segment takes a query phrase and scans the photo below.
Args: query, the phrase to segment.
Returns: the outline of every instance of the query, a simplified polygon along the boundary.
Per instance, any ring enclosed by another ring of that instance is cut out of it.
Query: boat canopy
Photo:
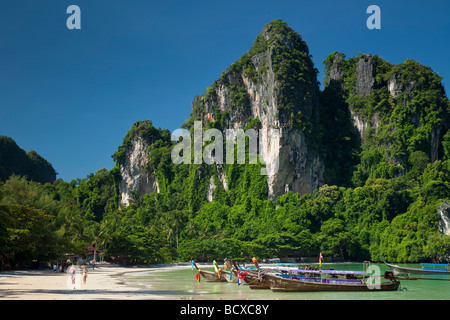
[[[275,268],[280,271],[291,272],[303,273],[318,274],[328,274],[353,275],[365,275],[365,272],[363,271],[342,270],[317,270],[301,269],[289,267],[277,267],[279,268]]]
[[[429,263],[420,263],[421,267],[422,265],[422,270],[431,271],[447,271],[448,264]],[[444,267],[442,268],[435,268],[437,267]]]
[[[319,270],[301,269],[297,268],[299,267],[279,266],[261,266],[260,269],[275,270],[282,272],[294,272],[299,273],[320,274],[324,274],[347,275],[363,275],[367,274],[363,271],[343,270]],[[256,268],[252,267],[241,267],[242,270],[255,270],[256,272]]]
[[[299,269],[295,270],[298,272],[309,273],[314,273],[321,274],[319,273],[326,274],[334,274],[349,275],[353,274],[354,275],[365,275],[365,272],[363,271],[342,270],[312,270]]]
[[[271,258],[273,259],[268,259],[268,261],[272,262],[276,261],[280,261],[280,258]]]

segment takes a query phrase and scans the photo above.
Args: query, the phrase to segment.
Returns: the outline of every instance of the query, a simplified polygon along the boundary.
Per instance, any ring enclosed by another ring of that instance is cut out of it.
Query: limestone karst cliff
[[[345,55],[334,51],[325,61],[325,88],[321,92],[317,78],[317,72],[306,44],[301,37],[282,21],[272,21],[263,28],[250,49],[226,69],[216,81],[206,89],[206,94],[194,97],[190,119],[181,126],[191,131],[195,121],[201,121],[203,130],[214,128],[221,130],[279,129],[279,137],[261,136],[258,152],[267,167],[278,165],[276,173],[258,179],[259,193],[272,200],[290,191],[302,194],[311,193],[324,184],[335,184],[345,186],[360,186],[369,178],[391,178],[404,174],[420,160],[433,162],[442,157],[442,140],[449,127],[449,104],[439,76],[430,69],[412,60],[394,66],[377,55],[365,54],[346,59]],[[233,194],[238,176],[244,177],[240,184],[251,185],[249,173],[226,164],[191,166],[176,169],[160,160],[161,152],[152,144],[159,139],[167,146],[173,145],[168,133],[157,129],[145,122],[137,122],[126,136],[123,144],[115,155],[120,171],[118,186],[122,204],[128,204],[131,196],[141,198],[146,194],[167,190],[166,184],[174,178],[189,182],[190,194],[181,196],[187,202],[195,198],[211,201],[219,194]],[[152,160],[149,149],[154,153]],[[265,187],[260,187],[263,180]]]
[[[255,41],[252,48],[226,70],[222,74],[207,90],[206,94],[195,97],[191,120],[201,120],[204,127],[213,127],[221,129],[246,129],[250,127],[265,130],[276,128],[280,130],[279,140],[264,136],[258,150],[267,165],[278,161],[278,172],[268,176],[268,198],[273,199],[289,191],[297,192],[301,194],[309,193],[323,184],[323,162],[311,138],[315,123],[319,117],[319,88],[317,80],[317,71],[314,67],[306,44],[301,37],[281,21],[275,21],[265,26]]]
[[[271,137],[269,132],[267,136],[262,136],[258,151],[267,167],[278,165],[276,173],[267,177],[267,198],[272,199],[289,191],[309,193],[323,184],[323,164],[314,139],[314,123],[318,122],[319,84],[317,80],[317,71],[314,67],[306,44],[299,35],[281,21],[273,21],[264,27],[250,50],[234,63],[207,89],[205,94],[194,98],[191,117],[184,127],[190,128],[195,120],[202,120],[203,128],[234,129],[279,129],[279,136]],[[124,148],[123,158],[120,162],[121,180],[118,185],[119,191],[122,195],[122,203],[127,203],[128,199],[127,193],[137,189],[141,195],[157,189],[157,183],[152,172],[142,171],[147,160],[142,152],[148,145],[138,139]],[[208,199],[212,200],[215,187],[212,177],[208,177]],[[218,167],[218,177],[225,189],[227,176]]]
[[[130,203],[130,199],[134,197],[140,199],[144,194],[149,194],[158,189],[158,183],[150,165],[151,160],[148,154],[148,147],[159,138],[159,131],[152,126],[150,120],[145,121],[139,121],[135,122],[130,130],[125,137],[122,145],[113,157],[119,164],[119,178],[117,187],[121,198],[120,204],[127,205]]]
[[[419,156],[426,158],[432,163],[442,158],[443,153],[441,144],[444,135],[450,127],[449,116],[449,103],[439,76],[428,67],[424,66],[413,60],[406,60],[403,64],[393,65],[376,55],[364,54],[347,59],[343,53],[334,52],[325,60],[326,74],[325,86],[340,89],[341,96],[348,108],[361,151],[357,174],[373,178],[391,178],[403,174],[410,169],[415,158]],[[384,168],[379,170],[382,163]]]
[[[444,200],[440,206],[438,206],[438,211],[439,215],[438,226],[439,231],[447,235],[450,235],[450,204],[448,201]]]
[[[118,189],[120,190],[121,199],[121,203],[125,204],[129,203],[131,194],[132,195],[134,191],[138,193],[135,196],[141,197],[146,194],[148,194],[158,189],[158,184],[154,175],[151,171],[147,169],[147,164],[149,160],[147,153],[148,144],[141,136],[132,141],[132,147],[126,150],[126,154],[120,167],[120,175],[122,178],[118,185]]]

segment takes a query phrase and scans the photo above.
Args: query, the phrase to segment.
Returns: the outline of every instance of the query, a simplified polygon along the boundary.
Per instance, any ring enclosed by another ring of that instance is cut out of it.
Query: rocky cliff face
[[[143,195],[152,193],[155,189],[159,193],[158,183],[153,173],[148,169],[147,164],[149,160],[147,153],[148,143],[141,137],[137,137],[132,143],[132,147],[126,150],[125,151],[125,157],[120,166],[120,173],[121,179],[118,185],[118,189],[121,196],[120,205],[128,205],[130,201],[130,197],[135,196],[142,198]]]
[[[119,151],[112,157],[118,162],[120,175],[117,187],[121,198],[119,205],[129,205],[131,201],[138,200],[142,198],[144,194],[149,194],[155,191],[159,192],[159,188],[157,180],[154,173],[149,165],[151,161],[148,154],[148,148],[158,137],[158,130],[154,128],[149,120],[144,121],[137,121],[132,127],[124,139],[123,145],[119,147]]]
[[[375,83],[375,70],[373,60],[371,54],[363,54],[355,63],[355,72],[352,76],[352,89],[347,94],[360,97],[363,97],[371,94]],[[344,92],[346,88],[346,76],[349,72],[345,72],[349,67],[345,60],[345,55],[341,53],[336,52],[333,57],[333,62],[330,68],[328,77],[325,82],[326,87],[335,85],[340,87]],[[355,130],[361,144],[364,140],[365,134],[369,128],[377,128],[379,124],[379,120],[376,114],[372,118],[368,118],[364,115],[355,111],[350,105],[350,111]]]
[[[265,26],[248,52],[230,66],[203,94],[194,98],[190,119],[182,127],[192,129],[195,121],[201,121],[203,130],[212,128],[219,129],[227,140],[234,136],[237,130],[260,129],[258,138],[259,142],[257,153],[268,169],[267,183],[267,198],[273,200],[289,191],[305,194],[309,193],[326,183],[341,184],[347,186],[359,186],[369,178],[391,178],[407,172],[411,155],[417,151],[427,154],[432,162],[440,158],[442,136],[449,129],[448,102],[439,77],[430,69],[411,60],[399,65],[392,65],[376,55],[364,54],[347,59],[344,54],[335,52],[325,60],[326,73],[325,90],[320,93],[317,75],[307,45],[298,34],[281,21],[273,21]],[[154,191],[165,190],[166,181],[158,182],[156,177],[173,175],[167,167],[157,174],[147,153],[153,142],[161,137],[161,131],[155,130],[151,125],[138,122],[127,135],[116,156],[120,170],[119,192],[122,196],[121,204],[129,204],[130,194],[139,197]],[[214,171],[204,167],[195,174],[189,169],[183,178],[193,182],[189,197],[197,199],[195,192],[208,201],[213,201],[217,193],[229,192],[233,181],[228,176],[224,153],[224,165],[215,164]]]
[[[438,211],[440,219],[438,221],[438,230],[446,235],[450,235],[450,204],[448,201],[444,200],[438,208]]]
[[[208,90],[206,94],[195,98],[191,118],[201,119],[204,127],[216,127],[222,129],[245,129],[249,128],[269,130],[273,128],[281,129],[279,137],[270,136],[270,132],[262,138],[259,151],[268,167],[279,162],[278,173],[268,176],[268,196],[270,200],[289,191],[299,192],[300,194],[309,193],[323,184],[323,163],[317,151],[312,144],[308,136],[311,132],[313,123],[319,115],[317,97],[319,92],[316,74],[306,45],[299,36],[283,23],[276,21],[265,26],[251,49],[222,74]]]
[[[431,69],[411,60],[399,65],[392,65],[375,55],[365,54],[345,60],[345,54],[336,52],[329,56],[326,86],[339,86],[348,104],[355,130],[360,139],[360,144],[365,144],[367,132],[373,137],[378,135],[381,127],[384,135],[383,141],[379,140],[377,148],[387,150],[396,144],[404,144],[402,148],[409,148],[410,152],[415,148],[428,154],[432,162],[439,159],[439,147],[443,135],[449,127],[445,93],[438,77]],[[405,133],[399,131],[399,127],[406,124],[411,126],[408,133],[412,137],[421,135],[422,142],[416,142],[416,146],[406,146],[407,142],[400,135]],[[402,166],[406,163],[407,159],[391,154],[387,157],[389,162]],[[438,119],[429,122],[430,114],[435,114]],[[403,154],[409,153],[404,149]],[[385,138],[389,135],[389,141]]]

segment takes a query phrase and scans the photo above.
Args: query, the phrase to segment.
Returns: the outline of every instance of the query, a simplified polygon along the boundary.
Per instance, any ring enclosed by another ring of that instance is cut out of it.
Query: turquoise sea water
[[[450,281],[424,280],[407,280],[401,281],[401,290],[389,292],[314,292],[276,293],[269,290],[252,290],[247,285],[232,283],[216,283],[206,282],[202,277],[200,283],[194,278],[197,272],[189,267],[174,269],[157,269],[147,272],[132,272],[124,274],[123,279],[126,283],[140,288],[156,295],[163,295],[175,299],[241,300],[450,300]],[[363,264],[324,264],[321,269],[333,268],[337,270],[363,270]],[[381,268],[382,275],[388,268],[383,264],[372,264]],[[450,280],[450,276],[425,276],[429,278],[438,278]],[[403,266],[420,267],[419,265],[409,264]],[[214,270],[203,265],[203,270]]]

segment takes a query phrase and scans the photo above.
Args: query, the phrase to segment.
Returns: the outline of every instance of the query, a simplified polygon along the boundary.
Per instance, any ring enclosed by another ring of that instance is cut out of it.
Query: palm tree
[[[90,223],[87,229],[87,231],[86,233],[88,237],[89,240],[90,238],[90,244],[93,245],[94,249],[94,262],[96,261],[96,257],[98,245],[100,230],[101,232],[100,223],[94,221],[90,221]]]
[[[197,227],[195,222],[193,219],[189,219],[187,223],[185,228],[184,228],[186,235],[187,236],[191,238],[196,236],[197,232]]]

